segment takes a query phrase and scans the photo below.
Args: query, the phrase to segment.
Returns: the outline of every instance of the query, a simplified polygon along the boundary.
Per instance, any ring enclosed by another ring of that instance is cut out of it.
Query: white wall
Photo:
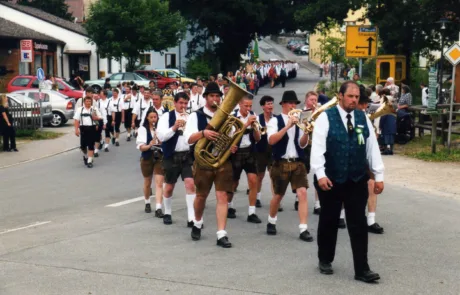
[[[66,43],[63,51],[70,50],[90,50],[91,54],[89,58],[90,73],[90,79],[97,79],[98,74],[97,69],[97,61],[96,46],[87,42],[87,37],[82,35],[37,18],[4,5],[0,5],[0,17],[10,21],[60,40]],[[63,54],[64,74],[64,78],[70,78],[69,67],[69,59],[67,54]],[[62,66],[60,62],[60,58],[61,50],[59,45],[59,51],[57,52],[58,66],[58,74],[61,75]],[[106,68],[106,62],[100,62],[100,69],[103,63]]]

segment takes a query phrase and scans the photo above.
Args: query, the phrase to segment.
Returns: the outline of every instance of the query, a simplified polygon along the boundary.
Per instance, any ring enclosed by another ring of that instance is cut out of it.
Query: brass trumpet
[[[307,124],[304,123],[300,121],[300,115],[303,111],[301,109],[297,109],[293,108],[289,111],[288,116],[290,119],[294,118],[294,117],[298,119],[298,121],[296,124],[304,133],[308,133],[309,132],[307,126],[308,128]]]
[[[265,127],[261,126],[261,125],[258,121],[254,121],[252,124],[253,129],[259,132],[261,136],[262,135],[265,135],[267,132],[267,127]]]

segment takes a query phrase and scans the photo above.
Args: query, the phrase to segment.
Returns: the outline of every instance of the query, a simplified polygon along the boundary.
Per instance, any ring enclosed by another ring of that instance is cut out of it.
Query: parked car
[[[50,124],[53,127],[58,127],[63,125],[69,121],[67,120],[73,119],[75,106],[75,99],[66,96],[56,91],[52,90],[42,90],[40,95],[39,90],[33,89],[28,89],[26,90],[21,90],[13,92],[19,94],[26,96],[32,99],[37,102],[39,101],[40,97],[46,102],[50,102],[52,108],[53,118]]]
[[[39,89],[39,83],[38,79],[34,76],[30,75],[18,75],[11,80],[8,84],[7,89],[8,92],[13,92],[18,90],[31,89]],[[66,96],[73,98],[77,100],[83,96],[83,91],[75,89],[74,87],[69,84],[64,80],[60,78],[54,78],[58,85],[59,92]]]
[[[27,119],[28,124],[31,124],[33,117],[40,114],[40,110],[37,103],[32,99],[23,95],[15,93],[7,93],[8,103],[10,107],[10,111],[17,125],[19,120]],[[43,125],[49,125],[53,118],[51,103],[47,102],[42,102]],[[26,106],[25,111],[23,112],[16,112],[15,109],[22,106]]]
[[[184,82],[196,83],[196,80],[191,78],[186,77],[185,73],[184,73],[177,69],[156,69],[154,70],[162,75],[162,76],[170,78],[174,78],[179,80],[183,83]]]
[[[152,80],[156,81],[157,85],[158,88],[162,89],[169,88],[170,85],[179,81],[179,79],[166,77],[156,71],[152,70],[137,70],[135,72],[144,76],[151,80]]]
[[[309,45],[302,45],[304,46],[297,47],[294,51],[294,53],[301,55],[308,55],[309,51]]]
[[[110,84],[112,88],[116,87],[119,83],[125,82],[129,82],[134,81],[134,83],[140,86],[143,86],[148,87],[149,83],[150,80],[146,77],[137,73],[129,72],[126,72],[122,73],[116,73],[109,76],[110,80]],[[85,84],[92,87],[96,91],[100,91],[103,87],[105,83],[105,79],[102,79],[98,80],[93,80],[85,81]]]

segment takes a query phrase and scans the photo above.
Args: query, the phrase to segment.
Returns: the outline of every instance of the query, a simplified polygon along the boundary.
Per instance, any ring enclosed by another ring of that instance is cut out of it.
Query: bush
[[[186,67],[186,71],[188,76],[193,77],[201,76],[202,77],[209,77],[213,72],[218,71],[217,67],[218,61],[215,55],[211,52],[203,52],[188,60]]]
[[[420,68],[412,67],[411,70],[411,81],[409,86],[411,89],[413,99],[412,104],[415,105],[421,105],[421,98],[420,83],[424,82],[427,86],[428,84],[428,70],[424,68]]]

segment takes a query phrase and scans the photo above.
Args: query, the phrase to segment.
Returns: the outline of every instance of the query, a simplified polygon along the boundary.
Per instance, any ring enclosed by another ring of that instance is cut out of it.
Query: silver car
[[[12,111],[12,115],[15,120],[15,124],[19,124],[18,120],[22,120],[26,119],[30,125],[31,121],[40,113],[35,113],[40,110],[37,107],[36,101],[30,98],[20,94],[16,93],[9,93],[6,95],[8,99],[8,103]],[[41,111],[43,115],[43,125],[49,125],[53,118],[51,104],[48,102],[43,102],[42,105]],[[19,108],[22,110],[16,112],[13,110]],[[23,108],[21,107],[26,106]]]
[[[117,86],[117,84],[120,84],[124,82],[128,82],[134,81],[135,85],[141,86],[148,87],[150,81],[151,80],[141,74],[129,72],[124,72],[126,73],[117,73],[113,74],[109,77],[107,78],[110,78],[110,86],[113,88]],[[85,85],[86,84],[91,87],[96,91],[100,91],[103,87],[105,83],[105,79],[101,79],[99,80],[93,80],[85,81]]]
[[[75,106],[75,100],[62,94],[59,92],[52,90],[42,90],[40,94],[38,89],[25,89],[16,91],[12,92],[13,93],[21,94],[30,98],[38,102],[40,95],[44,102],[49,102],[52,108],[53,118],[50,123],[51,127],[56,127],[63,126],[69,120],[73,119]]]

